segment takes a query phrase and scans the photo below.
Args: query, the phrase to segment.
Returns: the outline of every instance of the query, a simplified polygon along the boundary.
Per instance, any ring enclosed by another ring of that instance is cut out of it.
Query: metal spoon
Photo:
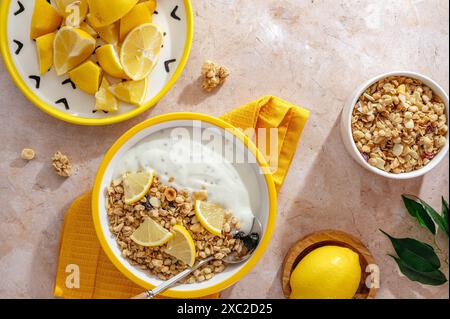
[[[236,231],[232,233],[233,238],[240,239],[243,243],[246,251],[244,255],[237,255],[231,254],[225,257],[222,261],[228,264],[235,264],[244,262],[250,258],[258,245],[262,234],[262,227],[260,222],[254,217],[252,227],[250,233],[246,234],[240,231]],[[192,267],[186,269],[158,286],[152,290],[148,290],[130,299],[151,299],[175,285],[176,283],[185,278],[197,269],[214,259],[215,257],[211,256],[200,261]]]

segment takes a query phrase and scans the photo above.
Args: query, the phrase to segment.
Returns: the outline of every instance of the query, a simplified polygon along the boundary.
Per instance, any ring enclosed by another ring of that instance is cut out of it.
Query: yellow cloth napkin
[[[81,196],[73,202],[66,215],[61,235],[60,252],[54,291],[54,296],[68,298],[129,298],[142,292],[142,288],[132,282],[119,272],[110,261],[103,251],[97,238],[92,220],[91,207],[91,192]],[[305,110],[273,96],[266,96],[243,106],[235,109],[228,113],[224,114],[221,118],[236,127],[244,129],[249,128],[278,128],[278,149],[279,155],[278,168],[273,175],[277,190],[279,190],[284,180],[297,147],[298,142],[309,115],[309,111]],[[71,279],[75,269],[73,265],[79,266],[79,273],[80,277],[79,288],[74,287],[74,283]],[[218,298],[218,294],[205,297],[210,298]]]

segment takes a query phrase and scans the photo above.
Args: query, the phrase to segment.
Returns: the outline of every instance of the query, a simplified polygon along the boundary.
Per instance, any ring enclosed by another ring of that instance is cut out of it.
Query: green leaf
[[[402,198],[405,206],[409,214],[417,219],[420,225],[427,228],[434,236],[436,233],[436,229],[435,225],[433,221],[424,208],[421,203],[417,202],[414,198],[418,198],[410,195],[402,195]]]
[[[449,228],[449,206],[447,201],[446,201],[443,196],[441,199],[442,201],[442,211],[441,215],[443,219],[445,225],[448,230]]]
[[[446,283],[447,279],[443,273],[439,270],[435,270],[430,272],[420,272],[415,270],[411,268],[403,261],[401,259],[391,255],[388,255],[395,260],[401,272],[408,278],[413,281],[416,281],[426,285],[438,286]]]
[[[449,235],[448,223],[445,223],[445,221],[443,217],[436,212],[438,211],[435,210],[429,205],[424,201],[420,199],[418,199],[424,208],[425,210],[432,219],[439,227],[439,228],[447,234],[448,237]]]
[[[395,238],[380,229],[381,232],[387,236],[390,240],[397,254],[403,262],[413,269],[420,272],[430,272],[440,268],[440,262],[438,257],[434,251],[433,247],[425,243],[409,238]]]

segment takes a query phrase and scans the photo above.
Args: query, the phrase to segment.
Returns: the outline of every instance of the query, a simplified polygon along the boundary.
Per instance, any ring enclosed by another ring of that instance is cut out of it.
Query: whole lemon
[[[361,278],[361,268],[358,254],[347,248],[336,246],[324,246],[314,250],[305,256],[298,264],[292,273],[290,283],[292,292],[290,296],[291,299],[348,299],[353,298],[358,288]]]

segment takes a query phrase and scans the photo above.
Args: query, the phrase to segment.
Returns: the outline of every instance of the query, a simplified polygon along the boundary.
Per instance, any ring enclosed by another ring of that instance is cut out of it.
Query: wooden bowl
[[[354,297],[356,299],[373,299],[377,292],[377,288],[367,288],[366,283],[367,278],[371,273],[366,271],[366,267],[371,264],[375,264],[375,259],[365,245],[358,239],[351,235],[341,231],[335,230],[323,230],[321,231],[314,232],[297,241],[290,249],[285,257],[283,264],[282,276],[281,277],[283,292],[287,299],[291,295],[290,278],[292,272],[303,257],[304,257],[313,250],[323,246],[332,245],[349,248],[358,254],[361,267],[361,281],[358,289]]]

